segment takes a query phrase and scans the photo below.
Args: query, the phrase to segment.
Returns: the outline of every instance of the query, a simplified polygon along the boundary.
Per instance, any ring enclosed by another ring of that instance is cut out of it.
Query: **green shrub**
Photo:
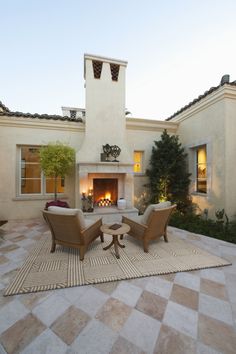
[[[195,233],[204,235],[218,239],[224,240],[232,243],[236,243],[236,220],[234,221],[224,223],[220,223],[216,221],[209,219],[203,219],[200,215],[196,215],[192,213],[184,214],[184,215],[177,211],[172,216],[170,221],[170,225],[175,227]]]

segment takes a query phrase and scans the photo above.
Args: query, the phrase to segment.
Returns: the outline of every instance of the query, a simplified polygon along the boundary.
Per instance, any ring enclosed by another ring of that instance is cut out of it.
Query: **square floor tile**
[[[154,318],[160,321],[162,321],[168,301],[168,300],[160,296],[144,290],[139,299],[137,305],[136,303],[136,308],[137,310],[142,312],[149,316]]]
[[[177,273],[175,279],[174,278],[174,283],[178,284],[196,291],[199,291],[200,289],[200,278],[201,277],[197,276],[191,272],[179,272],[181,273]]]
[[[195,311],[191,309],[173,302],[169,300],[166,310],[163,321],[163,323],[167,325],[172,328],[176,329],[178,331],[195,339],[197,339],[198,313]]]
[[[120,330],[122,330],[121,329],[128,318],[132,310],[132,308],[125,304],[119,301],[118,299],[111,298],[107,300],[107,301],[98,312],[96,315],[96,319],[100,320],[102,322],[116,332]]]
[[[22,305],[19,301],[14,299],[14,300],[2,307],[0,311],[0,334],[10,327],[16,322],[26,316],[29,312],[24,305]]]
[[[63,340],[66,344],[70,345],[75,339],[83,329],[87,325],[91,318],[84,312],[74,306],[70,306],[60,317],[58,317],[51,327],[51,328],[55,334]]]
[[[77,353],[90,354],[109,354],[112,347],[117,338],[117,334],[101,322],[96,320],[92,320],[79,335],[72,344],[71,348]]]
[[[48,326],[50,326],[61,314],[65,312],[70,305],[70,304],[67,300],[60,296],[55,294],[55,291],[51,296],[47,298],[42,302],[34,308],[32,312],[44,323]]]
[[[147,284],[145,288],[146,290],[151,292],[155,294],[165,298],[168,299],[171,293],[172,289],[173,283],[159,277],[151,277]]]
[[[81,297],[78,302],[79,303],[75,302],[75,306],[81,309],[91,316],[95,316],[95,315],[99,309],[103,306],[106,301],[108,300],[109,296],[106,294],[93,287],[90,287]]]
[[[180,332],[175,329],[162,324],[157,342],[154,351],[154,353],[159,354],[195,354],[196,352],[196,341],[190,337]]]
[[[46,329],[45,325],[35,317],[31,314],[28,314],[27,316],[20,320],[15,323],[3,333],[0,337],[0,341],[8,353],[18,353],[23,349],[43,331]]]
[[[199,294],[198,292],[189,288],[176,284],[174,284],[172,290],[171,297],[170,295],[170,300],[177,303],[190,308],[196,311],[198,310]]]
[[[222,321],[228,324],[232,325],[233,323],[231,307],[230,303],[205,294],[200,294],[199,303],[199,312],[206,315]]]
[[[139,348],[135,345],[124,338],[120,336],[116,341],[113,346],[110,352],[110,354],[146,354],[143,350]]]
[[[112,294],[112,298],[113,297],[123,302],[129,306],[135,306],[142,292],[142,289],[128,282],[127,282],[121,281],[123,282],[120,282]]]
[[[225,284],[225,276],[223,270],[221,269],[209,268],[211,269],[205,269],[201,270],[201,278],[205,278],[219,283]]]
[[[202,293],[215,297],[216,297],[222,300],[228,300],[228,296],[227,294],[225,285],[208,279],[202,278],[201,280],[201,284],[200,289]]]
[[[236,346],[236,332],[234,328],[225,323],[201,314],[199,314],[198,332],[199,340],[204,344],[216,350],[225,354],[234,354]]]
[[[20,353],[23,354],[55,354],[53,353],[60,354],[66,354],[68,347],[64,342],[49,329],[47,329],[33,341]]]
[[[120,333],[122,336],[140,348],[144,351],[150,353],[153,351],[159,332],[161,324],[160,322],[134,309],[129,317]]]

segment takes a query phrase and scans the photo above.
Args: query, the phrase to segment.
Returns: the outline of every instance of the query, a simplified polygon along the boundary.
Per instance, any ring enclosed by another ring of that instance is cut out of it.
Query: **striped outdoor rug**
[[[78,250],[57,246],[55,253],[50,253],[51,239],[48,232],[46,237],[44,236],[37,244],[34,250],[26,260],[13,281],[6,289],[4,295],[11,295],[65,288],[69,287],[142,277],[214,267],[229,265],[229,262],[216,256],[212,255],[190,243],[176,238],[170,235],[168,244],[162,240],[156,241],[149,245],[149,253],[144,253],[140,243],[130,237],[125,237],[121,242],[125,245],[124,249],[119,248],[120,260],[115,257],[113,246],[105,252],[103,248],[111,242],[111,236],[105,236],[107,242],[101,243],[99,238],[92,244],[86,253],[83,263],[79,259],[79,255]]]

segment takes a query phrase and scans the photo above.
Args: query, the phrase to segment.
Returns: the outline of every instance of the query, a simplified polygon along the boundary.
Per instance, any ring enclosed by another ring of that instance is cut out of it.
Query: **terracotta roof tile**
[[[3,111],[8,112],[10,111],[8,107],[6,107],[0,100],[0,108],[4,109],[3,110]]]
[[[228,82],[222,83],[219,85],[215,87],[212,87],[208,90],[203,93],[205,94],[200,95],[195,99],[188,104],[183,107],[172,115],[166,119],[164,120],[168,121],[171,120],[178,115],[192,106],[203,99],[204,98],[209,95],[215,91],[216,91],[222,86],[227,85],[236,86],[236,80],[230,83],[231,82]]]
[[[12,112],[8,110],[9,111],[0,111],[0,116],[11,116],[15,117],[32,118],[42,119],[53,120],[67,121],[74,122],[82,122],[82,119],[80,118],[72,118],[67,116],[53,115],[44,114],[40,114],[34,113],[36,114],[17,112]]]

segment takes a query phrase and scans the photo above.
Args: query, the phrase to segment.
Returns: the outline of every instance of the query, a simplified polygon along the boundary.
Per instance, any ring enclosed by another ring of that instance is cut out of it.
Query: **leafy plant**
[[[211,237],[218,239],[224,240],[232,243],[236,243],[236,220],[229,221],[226,217],[226,221],[220,222],[210,219],[203,219],[201,215],[197,215],[193,213],[189,213],[183,214],[178,211],[171,215],[170,225],[181,229]]]
[[[191,199],[189,193],[190,175],[187,170],[187,163],[186,159],[187,155],[182,147],[178,137],[174,135],[170,136],[165,129],[159,141],[154,141],[155,146],[153,146],[150,162],[150,167],[146,172],[149,178],[149,185],[152,198],[151,198],[150,202],[155,203],[162,201],[169,200],[177,205],[178,210],[185,212],[190,205],[191,207]]]
[[[57,185],[58,177],[65,177],[70,171],[75,161],[75,150],[71,147],[67,145],[60,142],[52,142],[45,146],[41,147],[39,152],[40,156],[40,160],[42,169],[46,177],[54,177],[54,200],[57,201]]]

